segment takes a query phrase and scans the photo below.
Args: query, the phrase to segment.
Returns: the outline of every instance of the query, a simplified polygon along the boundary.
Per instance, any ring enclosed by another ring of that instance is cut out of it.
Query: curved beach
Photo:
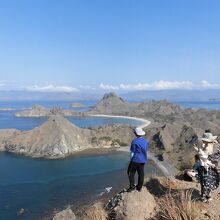
[[[139,126],[137,126],[143,128],[149,126],[151,123],[151,121],[141,118],[127,116],[111,115],[91,115],[89,116],[96,117],[102,117],[117,118],[131,119],[133,120],[140,121],[142,124]]]
[[[153,161],[166,177],[173,176],[175,174],[176,170],[175,168],[166,161],[160,161],[152,154],[154,153],[148,152],[148,158]],[[144,128],[150,125],[151,123],[151,121],[141,118],[125,116],[105,115],[90,115],[93,117],[106,117],[119,118],[123,118],[135,120],[142,122],[142,124],[138,127]],[[121,147],[120,146],[119,151],[124,151],[129,152],[129,147]]]

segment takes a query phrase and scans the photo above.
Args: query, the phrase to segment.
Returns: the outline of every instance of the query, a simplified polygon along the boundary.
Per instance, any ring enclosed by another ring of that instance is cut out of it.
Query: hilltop
[[[59,158],[61,158],[70,155],[76,151],[82,150],[87,148],[90,146],[87,138],[89,135],[89,130],[79,128],[75,126],[66,119],[60,116],[53,116],[48,119],[48,121],[39,127],[34,128],[33,130],[27,131],[14,132],[13,134],[1,141],[6,151],[33,157]]]
[[[113,220],[166,220],[216,220],[220,219],[220,212],[219,207],[220,197],[219,199],[220,187],[213,192],[213,200],[208,203],[204,203],[200,202],[200,193],[199,195],[200,188],[198,183],[194,182],[189,182],[177,179],[172,179],[165,177],[154,177],[156,176],[146,178],[145,183],[141,192],[135,191],[137,190],[128,193],[125,189],[120,191],[109,200],[103,198],[89,205],[84,207],[80,210],[76,210],[69,204],[69,208],[60,212],[56,213],[52,219],[55,220],[68,219],[72,219],[95,220],[99,219],[104,220],[110,219]]]

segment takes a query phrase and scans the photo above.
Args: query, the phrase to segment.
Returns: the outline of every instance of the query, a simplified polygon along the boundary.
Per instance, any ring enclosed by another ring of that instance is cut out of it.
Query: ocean
[[[105,193],[105,187],[112,187],[112,192],[117,192],[117,190],[128,186],[128,182],[126,174],[126,170],[129,158],[129,154],[125,152],[114,152],[104,155],[85,155],[59,160],[33,159],[2,152],[0,155],[0,219],[9,220],[22,220],[50,218],[55,210],[59,210],[64,208],[70,204],[75,207],[83,205],[96,199],[100,198],[102,193]],[[53,107],[60,106],[66,109],[70,109],[69,102],[65,101],[59,102],[47,102],[43,101],[37,102],[18,102],[0,102],[0,109],[11,108],[11,110],[0,110],[0,128],[14,128],[22,130],[29,130],[44,123],[47,119],[45,118],[19,118],[13,117],[16,111],[30,108],[34,104],[40,104],[46,107]],[[89,127],[115,123],[125,123],[138,126],[140,122],[131,119],[109,118],[86,118],[68,117],[68,120],[80,127]],[[214,109],[220,109],[220,102],[211,102],[193,102],[195,103],[180,102],[176,103],[184,107],[188,107]],[[149,162],[145,170],[147,175],[155,174],[162,175],[153,163]],[[86,111],[96,101],[86,101],[83,108],[77,109],[81,111]]]

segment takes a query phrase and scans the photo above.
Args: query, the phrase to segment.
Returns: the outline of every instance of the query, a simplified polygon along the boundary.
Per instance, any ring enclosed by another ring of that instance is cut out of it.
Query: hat
[[[134,130],[135,134],[139,136],[141,136],[145,135],[145,131],[140,127],[136,127]]]
[[[201,139],[202,141],[209,142],[213,142],[217,137],[218,136],[213,136],[213,134],[209,132],[205,133],[204,133]]]

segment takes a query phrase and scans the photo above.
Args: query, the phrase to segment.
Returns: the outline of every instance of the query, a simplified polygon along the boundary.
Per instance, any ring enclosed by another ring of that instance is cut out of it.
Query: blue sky
[[[0,0],[0,90],[23,89],[34,91],[74,91],[94,89],[113,90],[130,90],[174,88],[220,88],[220,1],[210,0],[186,0],[182,1],[176,0],[64,0]]]

